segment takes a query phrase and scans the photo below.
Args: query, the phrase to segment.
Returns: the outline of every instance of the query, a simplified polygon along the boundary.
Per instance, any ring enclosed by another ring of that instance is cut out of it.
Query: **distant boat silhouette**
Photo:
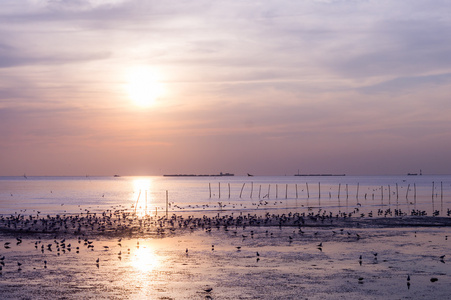
[[[246,174],[250,177],[255,176],[249,173]]]

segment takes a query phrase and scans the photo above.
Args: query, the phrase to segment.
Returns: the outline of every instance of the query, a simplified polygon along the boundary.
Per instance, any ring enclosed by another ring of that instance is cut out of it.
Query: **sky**
[[[213,174],[229,172],[239,175],[284,175],[322,173],[357,175],[406,174],[422,170],[423,174],[451,174],[451,2],[438,0],[346,0],[250,1],[164,0],[0,0],[0,176],[26,175],[112,175]]]

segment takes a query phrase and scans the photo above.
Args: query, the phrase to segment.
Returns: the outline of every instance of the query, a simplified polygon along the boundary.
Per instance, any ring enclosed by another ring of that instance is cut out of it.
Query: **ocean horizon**
[[[357,208],[359,214],[375,214],[381,210],[400,210],[405,213],[420,212],[427,215],[446,215],[451,205],[451,175],[419,175],[415,176],[403,175],[341,176],[220,176],[216,177],[204,176],[182,176],[178,177],[154,176],[0,176],[0,208],[3,215],[15,214],[32,215],[38,211],[47,214],[74,214],[87,211],[100,212],[112,209],[117,210],[138,211],[141,215],[166,213],[166,201],[168,213],[253,213],[321,210],[334,213],[355,213]]]

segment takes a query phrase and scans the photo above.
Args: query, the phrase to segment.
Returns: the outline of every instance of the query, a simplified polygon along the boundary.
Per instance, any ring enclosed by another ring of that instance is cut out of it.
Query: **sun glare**
[[[134,251],[131,262],[133,267],[141,271],[142,272],[150,272],[157,268],[160,262],[159,262],[158,258],[155,254],[154,250],[148,245],[146,246],[141,246]]]
[[[133,180],[133,184],[134,196],[136,197],[134,205],[134,210],[137,216],[143,217],[144,216],[149,215],[154,207],[152,196],[152,179],[144,177],[139,177]]]
[[[163,89],[162,85],[155,71],[149,68],[143,67],[135,68],[129,72],[127,82],[127,91],[130,98],[134,104],[140,107],[144,107],[144,108],[153,106],[158,98],[162,95]]]

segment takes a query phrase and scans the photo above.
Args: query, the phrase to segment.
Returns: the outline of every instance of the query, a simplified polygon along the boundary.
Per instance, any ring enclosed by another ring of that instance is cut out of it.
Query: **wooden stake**
[[[166,219],[168,216],[168,190],[166,190]]]
[[[241,189],[240,196],[239,195],[240,199],[242,197],[242,193],[245,186],[245,183],[243,183],[243,185]]]
[[[136,215],[136,211],[137,207],[141,192],[141,190],[139,190],[139,194],[135,205],[135,212],[134,212]]]

